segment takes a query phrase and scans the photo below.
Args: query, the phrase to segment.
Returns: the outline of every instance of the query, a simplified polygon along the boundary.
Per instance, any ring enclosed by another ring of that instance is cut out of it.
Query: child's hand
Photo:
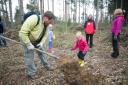
[[[72,50],[72,53],[75,54],[76,52],[76,50]]]

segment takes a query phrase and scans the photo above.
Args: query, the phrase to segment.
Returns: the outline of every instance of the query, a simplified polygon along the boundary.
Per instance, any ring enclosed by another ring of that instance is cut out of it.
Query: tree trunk
[[[54,0],[52,0],[52,11],[54,14]]]
[[[63,0],[63,21],[65,17],[65,0]]]
[[[44,0],[42,0],[42,12],[44,15]]]
[[[121,0],[121,8],[123,8],[123,0]]]
[[[71,3],[70,7],[71,5],[70,12],[70,18],[72,22],[72,0],[70,3]]]
[[[19,0],[19,6],[20,10],[19,8],[20,12],[20,16],[22,22],[23,13],[24,15],[23,6],[23,0]]]
[[[40,11],[42,15],[43,13],[43,11],[42,0],[40,0]]]
[[[79,1],[79,18],[78,16],[79,20],[79,24],[80,22],[80,2],[81,4],[80,0]]]
[[[98,0],[97,0],[96,11],[96,27],[98,30],[98,19],[99,15],[98,17],[99,13],[99,9],[98,5],[99,7],[98,2],[99,4]]]
[[[3,11],[3,19],[5,23],[6,21],[6,15],[4,11],[5,11],[4,6],[4,2],[5,1],[1,0],[2,1],[1,5],[3,5],[1,7]]]
[[[49,10],[49,0],[47,0],[48,6],[48,12]]]
[[[11,25],[11,29],[12,27],[13,23],[12,10],[12,2],[13,1],[9,0],[9,7],[10,15]]]
[[[75,22],[77,22],[77,0],[76,1],[76,5],[75,16]]]
[[[67,0],[65,0],[65,20],[67,23]]]

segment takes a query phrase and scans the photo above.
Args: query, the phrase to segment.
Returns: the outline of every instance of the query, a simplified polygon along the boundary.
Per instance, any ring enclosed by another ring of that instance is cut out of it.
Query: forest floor
[[[40,64],[40,60],[38,58],[36,54],[35,56],[35,60],[36,66],[37,64],[39,78],[34,80],[30,80],[25,76],[27,76],[25,72],[24,60],[22,51],[22,47],[20,45],[13,42],[7,41],[8,43],[8,47],[2,48],[0,48],[0,85],[127,85],[128,83],[128,50],[120,44],[120,56],[118,56],[118,58],[113,59],[110,55],[112,51],[112,49],[109,35],[109,31],[103,30],[99,30],[94,37],[94,47],[90,49],[85,58],[85,59],[87,63],[84,67],[79,67],[77,56],[71,53],[70,49],[71,49],[72,42],[74,37],[74,33],[63,34],[56,36],[58,40],[55,40],[55,44],[54,51],[56,51],[52,54],[55,55],[59,58],[58,59],[48,56],[48,60],[51,65],[55,68],[54,71],[48,71]],[[7,37],[14,39],[16,39],[17,33],[12,32],[8,32],[10,33],[7,33]]]

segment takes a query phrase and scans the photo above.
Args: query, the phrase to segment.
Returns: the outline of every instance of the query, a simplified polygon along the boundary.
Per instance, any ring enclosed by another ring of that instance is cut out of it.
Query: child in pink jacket
[[[76,40],[72,49],[71,48],[72,51],[78,49],[79,53],[78,51],[77,55],[79,59],[79,63],[81,67],[84,66],[85,63],[84,58],[86,54],[89,49],[89,47],[84,37],[80,31],[79,30],[76,34]]]

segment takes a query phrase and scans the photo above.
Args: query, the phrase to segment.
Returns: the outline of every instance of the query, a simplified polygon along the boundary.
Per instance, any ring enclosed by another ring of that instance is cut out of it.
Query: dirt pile
[[[61,68],[62,73],[63,72],[66,82],[67,80],[68,85],[86,85],[84,84],[89,85],[95,85],[93,84],[98,85],[103,84],[104,78],[103,76],[99,75],[93,75],[86,70],[87,69],[89,68],[87,66],[83,67],[80,67],[78,64],[78,62],[71,62],[73,63],[68,63],[64,64]]]

